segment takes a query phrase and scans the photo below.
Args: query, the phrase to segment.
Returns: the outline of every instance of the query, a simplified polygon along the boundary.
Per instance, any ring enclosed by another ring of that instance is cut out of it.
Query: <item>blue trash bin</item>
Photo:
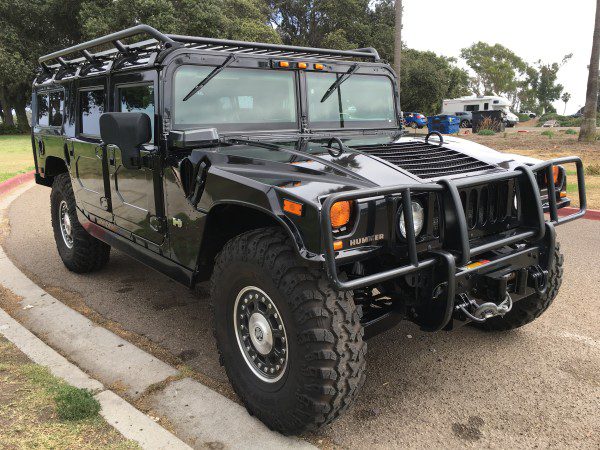
[[[449,115],[428,116],[428,120],[427,124],[429,132],[435,131],[439,132],[443,134],[454,134],[459,132],[460,126],[460,120],[457,116]]]

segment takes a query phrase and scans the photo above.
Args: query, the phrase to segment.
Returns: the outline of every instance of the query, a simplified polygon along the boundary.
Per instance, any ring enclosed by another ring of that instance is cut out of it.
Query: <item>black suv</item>
[[[408,138],[402,128],[396,76],[372,48],[342,51],[164,34],[148,26],[141,25],[40,57],[40,72],[34,82],[32,139],[37,183],[51,187],[51,215],[58,252],[67,268],[77,273],[92,272],[108,264],[111,246],[190,287],[210,279],[216,339],[221,358],[234,389],[249,410],[273,429],[292,434],[330,423],[352,403],[365,379],[366,339],[406,318],[428,331],[451,330],[469,322],[483,330],[508,330],[531,322],[550,306],[561,283],[563,262],[553,226],[586,213],[582,163],[577,157],[541,162],[499,153],[474,143],[436,133]],[[565,163],[577,165],[580,210],[566,217],[557,212],[568,204]]]

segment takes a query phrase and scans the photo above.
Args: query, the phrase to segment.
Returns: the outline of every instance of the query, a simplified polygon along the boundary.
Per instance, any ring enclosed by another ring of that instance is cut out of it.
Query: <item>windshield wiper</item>
[[[224,69],[232,63],[236,58],[236,54],[230,54],[227,58],[221,65],[216,67],[186,95],[183,99],[183,101],[186,101],[198,92],[209,82]]]
[[[355,63],[345,74],[338,78],[336,80],[328,89],[322,98],[321,103],[325,102],[338,87],[345,81],[354,73],[359,69],[359,65]]]

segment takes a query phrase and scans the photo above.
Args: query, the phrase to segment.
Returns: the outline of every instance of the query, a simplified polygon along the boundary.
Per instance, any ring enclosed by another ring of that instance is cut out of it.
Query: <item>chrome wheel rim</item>
[[[266,293],[257,287],[249,286],[241,290],[237,295],[233,310],[235,332],[239,348],[244,360],[251,371],[261,380],[268,383],[274,383],[281,379],[286,370],[288,357],[288,342],[285,328],[280,314],[274,303]]]
[[[62,237],[65,244],[68,248],[73,248],[73,240],[72,233],[73,231],[72,226],[72,222],[69,213],[67,202],[64,199],[59,205],[59,220],[61,232]]]

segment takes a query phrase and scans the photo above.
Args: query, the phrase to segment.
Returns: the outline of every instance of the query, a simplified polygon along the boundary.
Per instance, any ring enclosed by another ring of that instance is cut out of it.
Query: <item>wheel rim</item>
[[[65,244],[68,248],[73,248],[72,223],[68,208],[67,202],[64,199],[59,205],[59,218],[61,233],[63,240]]]
[[[267,383],[274,383],[281,379],[287,366],[288,354],[288,342],[285,328],[280,314],[274,303],[265,292],[254,286],[248,286],[241,290],[237,296],[233,310],[235,331],[239,348],[247,365],[258,378]]]

